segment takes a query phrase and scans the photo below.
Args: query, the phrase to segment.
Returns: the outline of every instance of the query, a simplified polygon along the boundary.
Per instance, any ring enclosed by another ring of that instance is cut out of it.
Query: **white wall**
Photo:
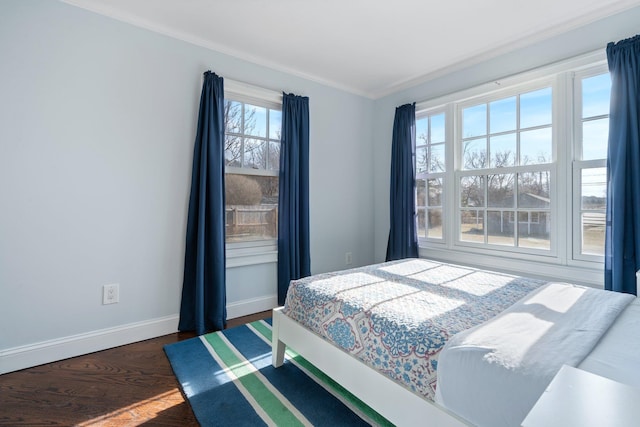
[[[373,101],[329,87],[269,69],[85,11],[60,2],[4,0],[0,6],[0,373],[173,331],[177,327],[184,257],[184,239],[193,147],[202,73],[209,69],[226,78],[310,97],[310,173],[311,257],[313,273],[345,268],[344,252],[353,252],[354,266],[373,262],[373,207],[372,164]],[[234,313],[242,312],[242,304],[275,297],[275,265],[263,264],[229,269],[228,302]],[[101,305],[102,285],[120,283],[120,303],[112,305]]]
[[[387,96],[376,101],[374,111],[374,130],[373,169],[377,172],[374,176],[374,207],[375,251],[374,258],[376,262],[384,261],[389,229],[389,170],[391,151],[391,138],[395,108],[406,103],[426,101],[526,71],[601,49],[604,50],[608,42],[621,40],[633,36],[640,31],[640,8],[635,8],[602,20],[508,54],[486,60],[475,65],[452,72]],[[446,38],[433,42],[446,43]]]

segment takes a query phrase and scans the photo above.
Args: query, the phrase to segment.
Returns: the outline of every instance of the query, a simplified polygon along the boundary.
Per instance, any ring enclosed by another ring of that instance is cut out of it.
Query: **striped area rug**
[[[277,369],[271,366],[271,326],[270,321],[260,321],[168,345],[164,349],[176,376],[201,426],[251,426],[262,425],[285,426],[346,426],[391,425],[388,421],[356,398],[296,353],[287,349],[285,364]]]

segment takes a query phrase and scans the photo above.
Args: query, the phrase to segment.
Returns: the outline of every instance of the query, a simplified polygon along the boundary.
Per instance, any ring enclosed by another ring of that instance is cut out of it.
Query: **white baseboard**
[[[165,317],[143,321],[66,337],[50,340],[0,351],[0,374],[11,372],[39,365],[132,343],[176,332],[179,318],[178,314]]]
[[[170,316],[103,329],[12,348],[0,350],[0,374],[11,372],[65,359],[157,337],[176,332],[179,320],[178,314]],[[231,319],[272,309],[277,306],[277,295],[240,301],[227,305],[227,318]]]
[[[273,295],[257,298],[244,300],[229,304],[227,304],[227,319],[231,319],[265,311],[270,310],[278,306],[277,301],[277,295]]]

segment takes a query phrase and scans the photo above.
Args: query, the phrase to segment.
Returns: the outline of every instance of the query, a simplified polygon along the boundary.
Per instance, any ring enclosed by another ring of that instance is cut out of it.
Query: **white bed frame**
[[[335,346],[285,315],[281,307],[273,309],[272,346],[272,365],[277,368],[283,364],[285,349],[287,345],[388,420],[398,426],[417,426],[460,427],[469,425],[450,411],[435,403],[427,400],[414,393]]]

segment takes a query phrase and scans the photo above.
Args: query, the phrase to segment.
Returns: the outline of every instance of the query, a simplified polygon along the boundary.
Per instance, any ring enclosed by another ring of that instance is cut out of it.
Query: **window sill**
[[[231,268],[254,265],[269,263],[276,263],[278,258],[277,244],[272,241],[268,241],[264,242],[252,242],[252,245],[242,244],[228,244],[226,247],[226,267]]]
[[[455,249],[440,248],[432,246],[420,246],[419,251],[419,256],[440,261],[461,264],[513,274],[554,281],[564,281],[602,289],[604,277],[602,265],[596,264],[588,268],[581,265],[572,265],[562,264],[558,258],[537,259],[533,257],[524,258],[520,259],[489,254],[463,248]]]

